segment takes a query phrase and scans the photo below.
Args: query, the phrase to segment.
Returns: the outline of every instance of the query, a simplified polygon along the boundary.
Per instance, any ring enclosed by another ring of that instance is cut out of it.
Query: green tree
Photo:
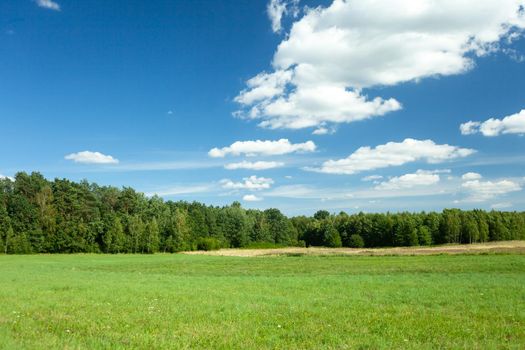
[[[440,243],[461,243],[461,219],[459,214],[459,210],[455,209],[445,209],[442,213],[442,217],[440,225]]]
[[[108,253],[119,253],[124,250],[126,241],[123,226],[120,219],[117,215],[113,215],[110,219],[105,231],[103,235],[103,239],[104,251]]]
[[[269,232],[271,234],[273,242],[279,244],[286,245],[290,245],[297,242],[297,237],[294,237],[294,231],[290,225],[287,218],[277,209],[268,209],[264,211],[264,217],[266,218],[266,222],[268,226]]]
[[[432,243],[432,238],[430,230],[427,226],[423,225],[417,229],[417,232],[419,245],[425,246],[427,245],[431,245]]]
[[[354,248],[363,248],[365,245],[365,243],[362,237],[358,234],[352,234],[349,238],[349,247]]]
[[[190,249],[189,234],[189,226],[187,222],[187,212],[183,209],[175,207],[167,230],[167,236],[164,243],[164,251],[174,252],[186,250]]]
[[[144,248],[143,243],[143,239],[145,228],[144,224],[142,220],[139,215],[134,215],[129,218],[128,223],[128,237],[129,241],[128,242],[129,248],[132,253],[136,253],[143,252]]]
[[[231,247],[237,248],[245,246],[249,241],[249,227],[247,217],[245,212],[241,207],[236,205],[232,205],[231,207],[227,207],[223,209],[221,217],[222,230],[223,230],[225,237],[229,242]]]
[[[480,238],[478,222],[473,214],[467,212],[463,214],[462,227],[462,243],[470,243],[477,242]]]
[[[148,223],[146,230],[146,252],[149,253],[153,253],[158,252],[159,248],[160,236],[160,232],[158,224],[156,219],[152,218]]]
[[[314,219],[321,221],[324,220],[328,219],[330,217],[330,213],[328,211],[324,210],[318,210],[314,215]]]

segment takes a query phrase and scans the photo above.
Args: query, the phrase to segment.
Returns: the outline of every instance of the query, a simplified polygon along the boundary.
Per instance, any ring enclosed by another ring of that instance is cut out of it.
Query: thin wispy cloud
[[[161,197],[180,196],[194,195],[199,194],[208,193],[216,188],[212,185],[208,184],[199,184],[195,185],[189,184],[180,184],[178,185],[172,186],[149,191],[145,193],[146,196],[151,197],[156,195]]]
[[[259,161],[253,162],[243,161],[236,163],[230,163],[225,165],[224,168],[230,170],[237,170],[241,169],[252,170],[267,170],[282,167],[286,164],[282,162],[270,161]]]
[[[36,0],[36,3],[39,7],[47,9],[56,11],[60,11],[61,9],[60,5],[56,2],[51,0]]]

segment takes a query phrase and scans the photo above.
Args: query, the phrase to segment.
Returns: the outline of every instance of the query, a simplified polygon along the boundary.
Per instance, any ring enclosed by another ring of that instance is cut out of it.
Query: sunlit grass
[[[0,348],[83,348],[88,349],[149,348],[311,348],[525,348],[525,255],[338,257],[278,257],[248,258],[170,255],[141,256],[137,255],[43,255],[39,256],[0,256]]]

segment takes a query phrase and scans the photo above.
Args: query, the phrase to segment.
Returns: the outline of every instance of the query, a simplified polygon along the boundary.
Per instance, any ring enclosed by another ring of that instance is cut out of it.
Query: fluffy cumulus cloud
[[[268,189],[271,187],[274,182],[272,178],[268,178],[253,176],[249,176],[251,177],[243,178],[243,182],[234,182],[228,179],[224,179],[220,181],[222,188],[232,190],[247,190],[254,191]]]
[[[76,163],[91,164],[118,164],[119,160],[114,158],[110,155],[105,155],[99,152],[83,151],[84,152],[73,153],[65,156],[65,160],[70,160]]]
[[[261,201],[262,199],[262,198],[252,194],[248,194],[243,196],[243,200],[247,202],[252,202]]]
[[[338,160],[329,160],[323,163],[320,168],[308,168],[307,170],[333,174],[354,174],[366,171],[394,166],[400,166],[411,162],[422,161],[433,164],[465,157],[473,154],[475,150],[453,146],[446,144],[437,144],[431,140],[424,140],[406,139],[401,142],[391,142],[372,148],[367,146],[360,148],[346,158]]]
[[[460,125],[460,130],[462,135],[469,135],[477,133],[479,130],[480,122],[469,121]]]
[[[316,147],[315,143],[311,141],[295,144],[291,143],[288,139],[281,139],[277,141],[263,140],[249,141],[238,141],[227,147],[211,149],[208,153],[209,157],[220,158],[230,155],[236,156],[245,155],[249,157],[254,156],[264,156],[281,155],[298,152],[311,152],[315,151]]]
[[[435,171],[419,170],[414,173],[407,174],[397,177],[393,177],[386,181],[382,182],[375,187],[376,190],[396,190],[414,188],[412,187],[428,186],[436,184],[440,181],[439,171],[437,172]]]
[[[224,167],[229,170],[247,169],[250,170],[266,170],[280,167],[284,166],[284,162],[266,161],[258,161],[254,162],[242,161],[242,162],[226,164]]]
[[[298,6],[299,0],[270,0],[267,7],[267,11],[269,18],[271,22],[272,29],[275,33],[279,33],[282,28],[281,21],[285,15],[292,15],[293,17],[297,17],[299,10]]]
[[[391,97],[367,96],[362,89],[381,86],[391,86],[405,82],[418,81],[425,78],[465,73],[475,66],[475,58],[499,51],[505,51],[507,43],[520,37],[525,26],[525,0],[418,0],[334,0],[329,6],[310,9],[292,25],[291,30],[279,45],[274,55],[271,71],[262,73],[248,81],[247,86],[236,99],[241,108],[238,114],[247,118],[258,119],[262,127],[295,129],[309,127],[317,127],[335,123],[346,123],[382,115],[401,109],[401,103]],[[280,29],[280,19],[284,11],[283,1],[271,1],[269,7],[274,9],[274,29]]]
[[[488,137],[498,136],[502,134],[518,134],[522,135],[525,134],[525,110],[521,110],[520,112],[500,119],[491,118],[483,122],[473,121],[469,121],[460,125],[460,130],[463,135],[469,135],[479,133]]]
[[[37,5],[40,7],[52,10],[59,11],[60,11],[60,6],[58,3],[51,0],[36,0]]]

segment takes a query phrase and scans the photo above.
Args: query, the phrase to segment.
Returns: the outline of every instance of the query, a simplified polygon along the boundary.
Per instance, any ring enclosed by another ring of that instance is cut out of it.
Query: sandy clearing
[[[349,248],[332,248],[312,247],[308,248],[294,247],[271,249],[223,249],[215,251],[200,251],[182,252],[182,254],[195,255],[227,256],[244,257],[274,256],[283,255],[383,255],[425,255],[448,254],[460,254],[501,253],[510,253],[525,254],[525,241],[503,241],[501,242],[494,242],[465,245],[444,245],[432,247],[406,247],[384,248],[365,248],[361,249]]]

